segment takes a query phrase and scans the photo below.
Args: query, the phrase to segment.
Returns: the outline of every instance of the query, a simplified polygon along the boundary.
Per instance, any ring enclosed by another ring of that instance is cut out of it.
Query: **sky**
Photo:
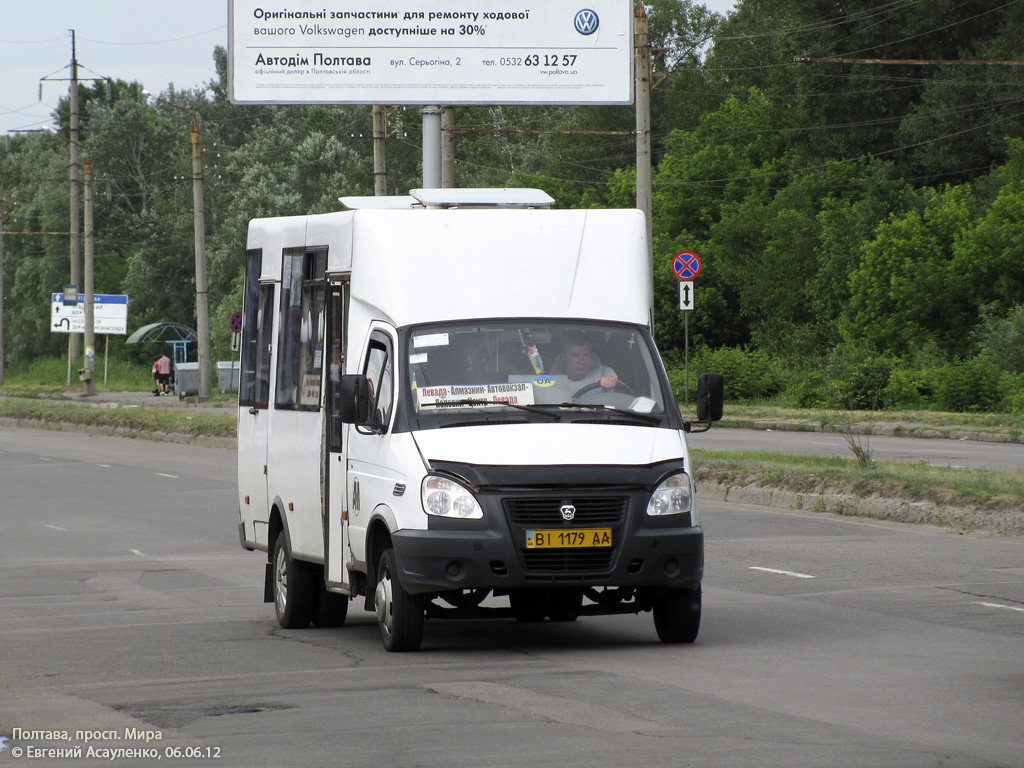
[[[0,135],[19,130],[39,129],[50,124],[59,99],[67,94],[72,47],[70,30],[74,30],[80,79],[109,77],[129,82],[137,81],[153,93],[161,93],[172,83],[177,89],[200,88],[216,78],[212,54],[217,45],[227,47],[227,0],[0,0]],[[721,14],[732,8],[735,0],[702,0],[708,8]],[[287,9],[287,1],[276,4]]]

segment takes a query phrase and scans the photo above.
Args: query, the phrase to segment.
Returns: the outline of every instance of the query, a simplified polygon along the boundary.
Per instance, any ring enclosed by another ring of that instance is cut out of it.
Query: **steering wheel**
[[[573,400],[578,399],[595,390],[602,388],[599,382],[593,382],[582,387],[571,396]],[[618,392],[635,397],[635,393],[631,389],[631,388],[619,379],[616,384],[610,391]]]

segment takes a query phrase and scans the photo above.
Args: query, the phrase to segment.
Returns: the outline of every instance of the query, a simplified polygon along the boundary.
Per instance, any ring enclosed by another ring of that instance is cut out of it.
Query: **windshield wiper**
[[[663,415],[659,414],[644,413],[616,408],[605,404],[595,403],[564,402],[566,403],[553,403],[535,404],[531,406],[521,406],[519,407],[533,408],[572,409],[595,410],[633,418],[652,424],[661,422]]]
[[[555,410],[560,409],[592,410],[638,420],[646,423],[655,424],[661,422],[663,416],[659,414],[642,413],[634,411],[620,409],[600,403],[582,403],[574,402],[552,403],[517,404],[467,398],[458,400],[448,400],[440,402],[422,404],[421,408],[431,407],[441,410],[452,407],[465,406],[469,407],[486,406],[508,407],[524,411],[552,417],[554,421],[561,421],[561,417]]]

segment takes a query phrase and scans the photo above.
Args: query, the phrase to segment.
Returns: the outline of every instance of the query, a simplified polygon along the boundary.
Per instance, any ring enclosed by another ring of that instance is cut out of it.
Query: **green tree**
[[[1024,140],[1011,140],[1009,144],[1010,160],[994,173],[999,188],[995,198],[979,218],[958,238],[952,265],[953,273],[962,279],[962,290],[968,303],[975,308],[992,304],[1004,313],[1016,305],[1024,304]]]
[[[949,353],[961,353],[970,328],[957,294],[959,283],[951,267],[954,245],[971,222],[974,199],[970,187],[962,185],[928,192],[924,206],[888,220],[879,226],[874,239],[864,244],[860,266],[852,273],[850,311],[844,320],[843,333],[848,341],[860,339],[874,344],[879,351],[902,355],[931,340]]]

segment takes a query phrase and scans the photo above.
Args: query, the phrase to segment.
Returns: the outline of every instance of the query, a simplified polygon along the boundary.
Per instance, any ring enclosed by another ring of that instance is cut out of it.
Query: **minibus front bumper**
[[[589,548],[557,549],[532,553],[525,545],[526,531],[515,542],[507,531],[487,530],[466,531],[436,530],[399,532],[393,537],[399,568],[399,580],[406,591],[413,594],[435,594],[453,590],[478,589],[498,590],[548,586],[609,587],[650,587],[670,589],[697,588],[703,577],[703,531],[700,527],[660,528],[633,529],[610,552]]]

